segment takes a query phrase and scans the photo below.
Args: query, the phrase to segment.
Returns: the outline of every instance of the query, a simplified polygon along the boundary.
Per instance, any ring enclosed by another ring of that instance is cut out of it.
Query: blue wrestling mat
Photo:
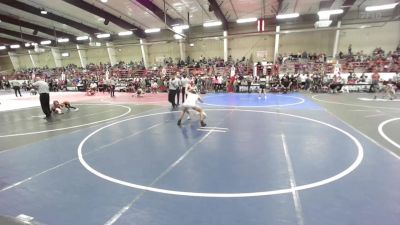
[[[284,107],[290,109],[302,109],[321,110],[322,108],[314,103],[306,99],[303,95],[295,93],[287,94],[272,94],[260,95],[256,93],[248,93],[244,94],[234,93],[229,94],[209,94],[203,97],[204,105],[222,107],[244,107],[267,108],[271,108]]]

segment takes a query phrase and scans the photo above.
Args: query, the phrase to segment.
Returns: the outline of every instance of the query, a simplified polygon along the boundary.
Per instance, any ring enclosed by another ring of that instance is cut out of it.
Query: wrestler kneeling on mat
[[[52,104],[51,111],[54,113],[59,114],[63,114],[63,110],[61,109],[65,108],[69,111],[72,107],[72,109],[76,109],[76,107],[71,106],[70,102],[66,101],[61,102],[63,103],[58,103],[60,102],[56,100],[54,101],[53,102],[53,106]]]

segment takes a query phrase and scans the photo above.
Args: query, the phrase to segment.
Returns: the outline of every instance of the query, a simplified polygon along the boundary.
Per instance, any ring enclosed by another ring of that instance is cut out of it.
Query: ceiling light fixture
[[[257,21],[257,18],[241,18],[243,19],[239,19],[235,22],[240,23],[248,23]]]
[[[0,50],[5,50],[6,48],[6,46],[0,46]]]
[[[332,22],[332,20],[322,20],[315,22],[315,26],[316,28],[320,28],[329,27]]]
[[[369,6],[365,8],[365,11],[375,11],[386,10],[395,8],[397,4],[400,4],[398,3],[392,3],[394,4],[389,4],[374,6]]]
[[[43,15],[46,15],[48,12],[45,10],[41,10],[41,12],[39,12]]]
[[[101,2],[106,3],[109,1],[107,0],[101,0]]]
[[[332,15],[341,14],[343,13],[343,9],[337,9],[333,10],[329,10],[319,11],[318,14],[319,16],[324,15]]]
[[[276,16],[276,19],[286,19],[295,18],[299,17],[299,13],[293,13],[289,14],[280,14]]]
[[[51,44],[51,40],[44,40],[46,41],[41,41],[40,44],[42,45],[46,45]]]
[[[80,36],[75,39],[79,41],[85,40],[88,40],[90,38],[87,36]]]
[[[176,25],[171,28],[176,31],[181,31],[189,28],[189,25]]]
[[[25,43],[25,47],[30,47],[32,45],[29,43]]]
[[[134,33],[131,31],[122,31],[124,32],[119,32],[118,35],[121,36],[126,36],[131,35]]]
[[[11,50],[12,49],[15,49],[20,48],[20,45],[18,44],[13,44],[15,45],[10,45]]]
[[[64,43],[69,42],[69,38],[59,38],[57,41],[60,43]]]
[[[102,34],[99,34],[95,37],[100,38],[109,38],[110,36],[110,34],[106,33]]]
[[[67,52],[65,52],[60,55],[64,57],[69,57],[69,53]]]
[[[160,32],[161,29],[159,28],[154,28],[150,29],[146,29],[145,32],[146,33],[155,33]]]
[[[218,26],[222,25],[222,22],[220,21],[214,21],[212,22],[207,22],[203,24],[203,27],[211,27]]]

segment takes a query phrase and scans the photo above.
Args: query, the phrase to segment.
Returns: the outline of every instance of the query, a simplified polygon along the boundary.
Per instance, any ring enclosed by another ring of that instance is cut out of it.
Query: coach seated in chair
[[[284,75],[281,79],[282,89],[282,93],[286,94],[288,91],[289,90],[290,90],[292,83],[291,78],[290,80],[289,75]]]
[[[341,90],[343,86],[343,81],[341,77],[339,76],[334,75],[334,76],[329,86],[331,90],[332,94],[333,93],[341,92]]]
[[[97,84],[93,81],[90,85],[88,90],[87,91],[87,95],[94,95],[96,93],[97,89]]]

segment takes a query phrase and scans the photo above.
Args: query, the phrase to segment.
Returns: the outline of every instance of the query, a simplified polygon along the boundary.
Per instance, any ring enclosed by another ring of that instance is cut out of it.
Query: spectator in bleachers
[[[153,80],[151,86],[151,92],[156,94],[158,90],[158,86],[159,87],[156,80]]]

